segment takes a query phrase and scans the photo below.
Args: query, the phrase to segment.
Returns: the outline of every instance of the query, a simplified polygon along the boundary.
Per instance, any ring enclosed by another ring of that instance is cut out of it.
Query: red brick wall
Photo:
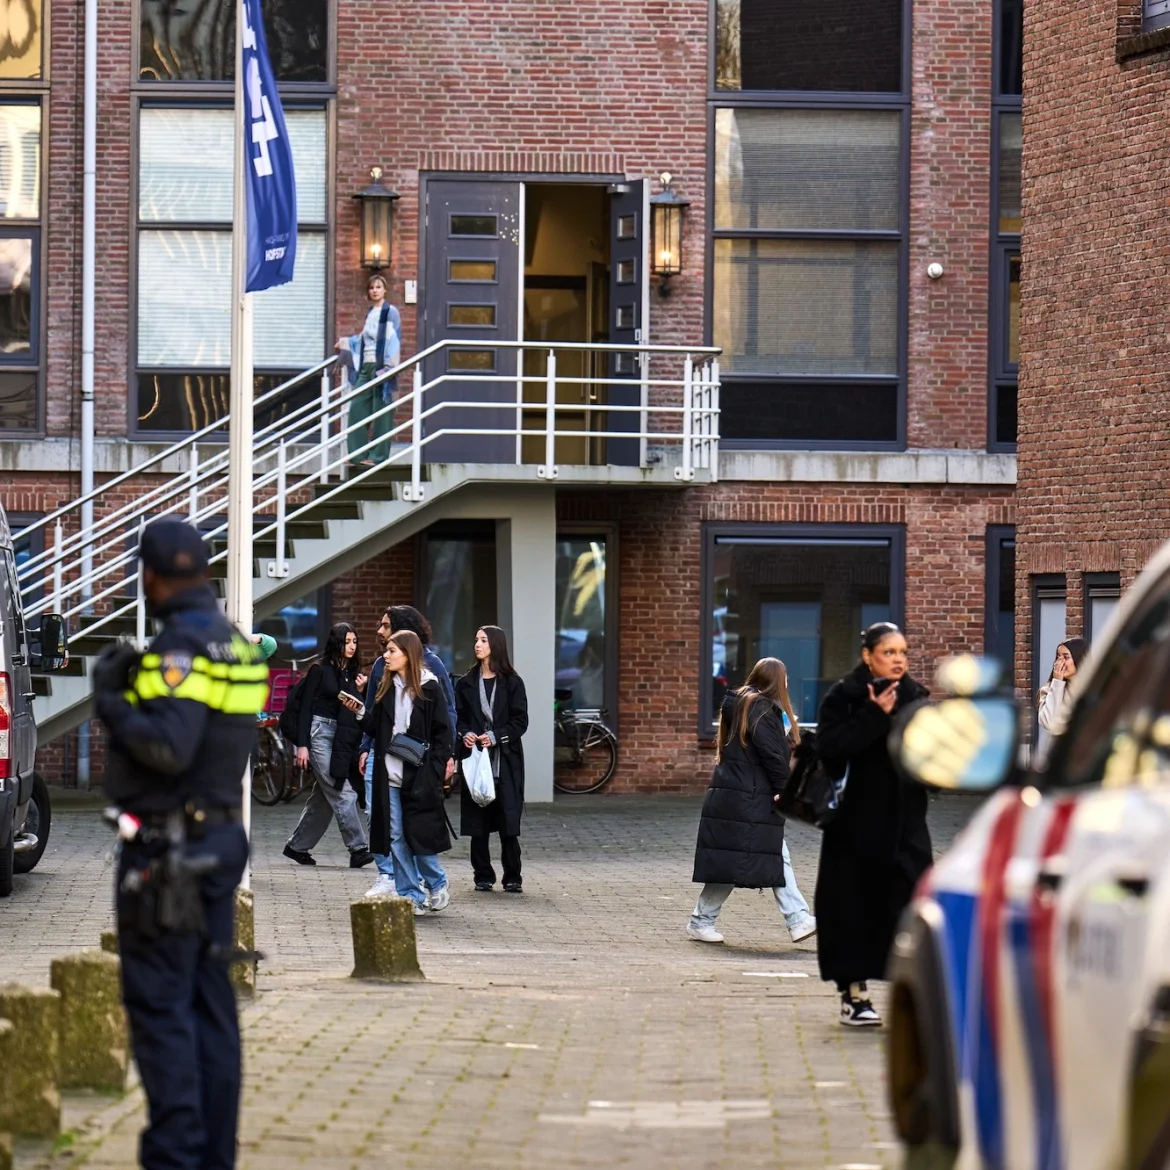
[[[362,565],[355,571],[335,581],[332,588],[332,613],[334,622],[348,621],[358,631],[363,662],[368,664],[378,652],[375,634],[383,614],[390,605],[415,604],[415,541],[410,539],[393,547]]]

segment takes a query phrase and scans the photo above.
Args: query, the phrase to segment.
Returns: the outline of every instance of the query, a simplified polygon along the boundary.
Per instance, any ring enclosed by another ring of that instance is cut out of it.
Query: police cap
[[[171,518],[163,518],[147,524],[142,533],[138,551],[144,565],[162,577],[177,578],[195,578],[206,572],[208,567],[207,548],[199,531],[186,522]]]

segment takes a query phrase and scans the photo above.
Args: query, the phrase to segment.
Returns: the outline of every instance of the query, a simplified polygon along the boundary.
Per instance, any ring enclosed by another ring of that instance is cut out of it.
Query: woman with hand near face
[[[1039,752],[1045,750],[1052,736],[1063,732],[1072,704],[1070,685],[1087,653],[1088,645],[1082,638],[1071,638],[1059,644],[1049,681],[1037,694],[1039,731],[1037,746]]]
[[[469,837],[475,889],[486,892],[493,889],[496,879],[488,844],[493,832],[500,835],[504,891],[522,893],[521,852],[519,839],[524,798],[524,758],[521,740],[529,725],[525,684],[511,665],[506,635],[500,627],[489,625],[477,630],[474,652],[478,663],[455,684],[458,748],[461,759],[466,759],[475,747],[489,751],[497,797],[485,807],[478,806],[471,796],[465,779],[461,787],[461,830]]]
[[[848,1026],[877,1026],[882,1022],[870,999],[867,980],[884,978],[887,959],[902,911],[911,899],[917,880],[932,862],[925,789],[899,776],[886,746],[893,716],[906,705],[927,696],[927,690],[907,674],[907,641],[895,624],[881,621],[863,633],[860,663],[828,691],[820,708],[817,730],[817,752],[832,776],[849,773],[839,812],[824,830],[815,899],[820,977],[836,984],[841,997],[840,1022]]]

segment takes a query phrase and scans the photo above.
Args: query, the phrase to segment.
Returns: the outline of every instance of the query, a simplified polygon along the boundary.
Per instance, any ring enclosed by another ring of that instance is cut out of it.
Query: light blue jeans
[[[809,908],[797,885],[786,839],[783,846],[783,863],[786,886],[772,888],[777,906],[790,930],[799,925],[809,916]],[[730,884],[708,883],[703,887],[691,917],[691,924],[696,927],[713,926],[724,903],[736,887]]]
[[[367,817],[372,814],[372,800],[375,754],[372,748],[368,753],[365,770],[366,800]],[[392,858],[387,855],[374,853],[376,867],[379,873],[391,878],[394,876],[394,867]]]
[[[396,893],[401,897],[407,897],[419,905],[426,905],[428,890],[433,893],[448,886],[448,879],[437,855],[415,855],[404,837],[401,789],[391,786],[389,790],[391,823],[391,849]]]

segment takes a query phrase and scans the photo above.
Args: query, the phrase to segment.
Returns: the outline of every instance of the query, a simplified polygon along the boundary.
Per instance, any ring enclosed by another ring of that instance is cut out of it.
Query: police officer
[[[235,1162],[241,1064],[238,1019],[228,970],[234,939],[234,895],[248,859],[248,840],[242,824],[242,780],[256,732],[256,718],[267,700],[267,670],[256,645],[226,620],[207,581],[208,555],[200,533],[184,522],[162,518],[145,527],[140,544],[145,598],[163,628],[143,655],[124,645],[106,651],[94,669],[96,711],[110,733],[111,752],[105,787],[109,797],[124,814],[116,891],[124,1003],[129,1017],[135,1058],[149,1103],[149,1120],[140,1142],[140,1165],[149,1169],[228,1170]]]

